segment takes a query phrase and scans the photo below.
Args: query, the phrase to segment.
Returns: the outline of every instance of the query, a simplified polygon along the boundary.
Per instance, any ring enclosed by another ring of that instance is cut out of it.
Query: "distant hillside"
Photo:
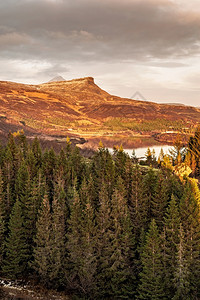
[[[0,134],[6,135],[8,131],[22,128],[30,134],[66,136],[83,136],[83,137],[112,135],[118,133],[127,136],[135,132],[141,134],[145,131],[156,131],[178,127],[186,127],[196,125],[200,120],[200,109],[198,108],[176,104],[159,104],[151,102],[122,98],[111,95],[96,85],[92,77],[88,77],[67,81],[62,80],[56,81],[55,78],[50,82],[38,85],[28,85],[11,82],[0,81]]]

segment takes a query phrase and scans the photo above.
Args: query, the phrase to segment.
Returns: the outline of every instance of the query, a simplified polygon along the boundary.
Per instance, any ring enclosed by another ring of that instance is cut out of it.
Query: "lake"
[[[147,152],[148,147],[139,147],[141,148],[129,149],[125,149],[123,150],[131,156],[133,151],[133,149],[135,150],[135,153],[137,158],[141,158],[145,157],[145,153]],[[154,145],[156,146],[151,146],[149,147],[152,152],[153,148],[155,150],[155,154],[158,159],[158,157],[160,153],[161,149],[163,149],[164,153],[165,154],[169,154],[169,150],[173,147],[172,146],[166,145]],[[113,149],[112,148],[108,148],[108,150],[112,153],[113,153]]]

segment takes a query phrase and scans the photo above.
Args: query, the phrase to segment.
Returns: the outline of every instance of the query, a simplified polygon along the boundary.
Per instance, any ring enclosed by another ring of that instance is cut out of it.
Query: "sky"
[[[180,103],[200,107],[200,0],[8,0],[0,2],[0,80],[4,80],[32,84],[37,84],[46,82],[58,75],[62,76],[67,80],[89,76],[94,77],[95,83],[108,92],[117,96],[131,98],[138,90],[147,101],[154,101],[160,103]]]

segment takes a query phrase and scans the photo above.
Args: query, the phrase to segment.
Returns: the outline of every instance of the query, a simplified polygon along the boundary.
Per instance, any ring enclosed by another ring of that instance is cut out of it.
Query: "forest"
[[[78,147],[73,147],[67,137],[65,146],[58,154],[52,149],[41,150],[37,137],[29,144],[23,132],[9,133],[7,144],[0,147],[0,278],[35,280],[47,288],[64,291],[74,299],[170,299],[179,300],[200,299],[200,193],[198,183],[200,171],[200,129],[197,129],[195,135],[189,139],[188,148],[183,150],[178,140],[169,156],[161,153],[157,161],[151,150],[147,152],[145,163],[140,163],[134,154],[130,157],[124,152],[122,147],[115,147],[113,156],[100,142],[98,150],[90,159],[80,155]]]

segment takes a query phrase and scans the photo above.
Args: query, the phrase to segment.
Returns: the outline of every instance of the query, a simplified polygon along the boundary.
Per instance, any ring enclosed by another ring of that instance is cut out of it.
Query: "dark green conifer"
[[[35,161],[35,166],[38,168],[36,169],[40,169],[42,164],[42,153],[39,141],[37,137],[33,140],[32,146],[31,144],[31,148]]]
[[[146,228],[147,224],[147,206],[146,195],[144,195],[144,188],[142,175],[140,166],[136,165],[132,170],[132,174],[130,175],[131,179],[131,185],[130,194],[128,197],[128,205],[130,213],[131,223],[136,240],[137,241],[139,241],[140,235],[142,228]]]
[[[168,191],[165,179],[160,173],[157,181],[155,189],[155,193],[152,199],[152,203],[151,204],[152,208],[151,209],[152,213],[152,217],[154,218],[159,229],[162,230],[163,228],[164,216],[167,205],[168,199]]]
[[[34,255],[34,259],[33,266],[34,268],[37,272],[42,280],[47,286],[50,285],[51,281],[51,266],[52,268],[51,261],[52,247],[53,241],[52,218],[50,210],[50,206],[49,201],[47,194],[48,193],[45,193],[41,206],[39,213],[38,219],[36,225],[36,231],[37,229],[35,240],[35,246],[33,251]]]
[[[163,251],[164,269],[165,282],[166,295],[167,293],[169,299],[171,299],[175,293],[174,279],[174,275],[177,257],[178,251],[180,224],[180,216],[177,204],[174,195],[172,195],[172,197],[166,212],[164,219],[164,226],[165,234],[163,237]]]
[[[153,219],[150,224],[149,230],[146,237],[146,243],[143,249],[143,252],[141,256],[143,270],[140,274],[140,278],[141,278],[138,290],[138,299],[152,300],[167,299],[164,292],[163,279],[163,265],[162,260],[161,241],[158,230],[157,226],[154,219]]]
[[[3,186],[2,173],[0,168],[0,270],[2,267],[3,256],[4,254],[5,241],[6,223],[5,225],[6,216],[6,212],[5,201],[3,189]]]
[[[156,193],[156,189],[158,178],[158,176],[156,172],[150,167],[147,173],[144,177],[143,186],[143,192],[144,198],[146,202],[147,220],[148,224],[153,216],[152,209],[153,198],[154,200]]]
[[[108,196],[108,192],[105,183],[102,183],[101,190],[99,194],[99,207],[96,218],[97,226],[96,236],[97,240],[97,264],[98,294],[101,298],[105,298],[108,294],[110,290],[110,284],[108,281],[109,277],[106,271],[109,265],[110,256],[111,240],[112,233],[111,230],[111,219],[110,215],[111,211],[111,205],[110,200]]]
[[[74,200],[71,207],[71,214],[68,227],[67,242],[66,246],[67,246],[68,257],[67,262],[67,272],[66,277],[68,282],[70,286],[76,290],[77,292],[82,293],[86,296],[90,295],[90,297],[95,294],[96,288],[96,253],[95,246],[96,248],[95,234],[96,230],[94,222],[94,212],[89,197],[85,199],[85,203],[82,204],[76,191],[74,191]]]
[[[181,199],[180,204],[180,213],[181,221],[185,235],[185,239],[186,255],[188,263],[188,267],[190,284],[190,297],[198,297],[199,293],[200,283],[200,221],[199,223],[200,217],[200,210],[199,205],[197,199],[194,194],[192,187],[188,180],[185,185],[184,193]]]
[[[63,286],[65,282],[64,277],[65,258],[66,252],[65,254],[66,234],[66,216],[67,218],[66,209],[66,205],[65,201],[66,199],[66,195],[64,191],[61,187],[59,189],[57,186],[57,190],[54,196],[54,198],[52,204],[52,241],[51,264],[51,271],[49,275],[50,277],[51,282],[53,282],[54,287],[58,287]]]
[[[100,147],[97,152],[92,159],[92,164],[91,171],[96,188],[96,189],[98,193],[100,192],[102,183],[103,183],[104,181],[107,186],[108,193],[109,197],[111,197],[113,190],[116,176],[115,175],[115,166],[111,155],[107,149],[103,147]]]
[[[28,264],[27,257],[27,246],[24,232],[23,221],[22,210],[20,201],[17,199],[13,207],[9,223],[9,233],[5,246],[5,256],[3,268],[3,273],[7,276],[11,278],[18,278],[23,276]]]
[[[185,300],[196,299],[192,296],[191,298],[190,290],[189,271],[188,267],[188,263],[186,253],[185,240],[183,228],[181,224],[180,223],[179,236],[179,241],[177,245],[177,248],[176,261],[174,264],[174,270],[173,275],[174,277],[172,282],[175,288],[175,290],[170,299],[177,300]]]
[[[107,252],[105,256],[105,266],[104,271],[106,275],[105,283],[104,288],[106,288],[106,293],[112,297],[117,299],[122,298],[129,299],[134,296],[135,292],[135,285],[134,260],[135,254],[134,249],[135,245],[134,240],[127,203],[125,196],[125,191],[123,182],[121,178],[119,178],[111,200],[111,219],[110,242],[110,247],[108,247]]]

